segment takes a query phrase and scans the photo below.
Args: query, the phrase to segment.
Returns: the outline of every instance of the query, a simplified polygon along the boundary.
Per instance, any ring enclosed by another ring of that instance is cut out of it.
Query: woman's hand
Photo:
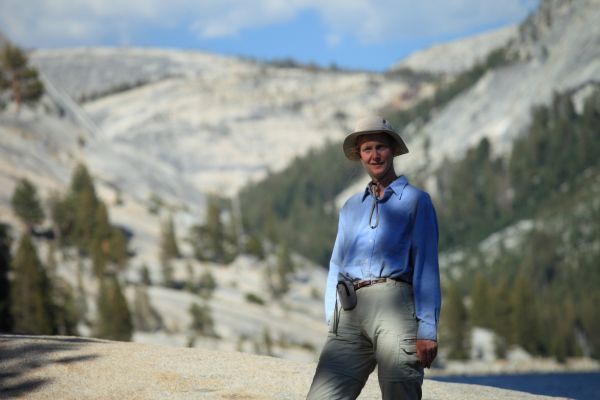
[[[430,368],[437,354],[437,349],[438,345],[436,341],[423,339],[417,339],[416,344],[417,353],[417,357],[421,363],[423,367]]]

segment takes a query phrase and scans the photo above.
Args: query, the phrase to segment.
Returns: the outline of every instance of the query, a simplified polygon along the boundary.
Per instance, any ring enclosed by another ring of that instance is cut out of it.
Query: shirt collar
[[[391,191],[399,199],[401,199],[402,194],[405,187],[409,183],[407,178],[403,174],[396,179],[387,187],[386,186],[385,192]],[[366,197],[370,196],[370,190],[369,186],[372,182],[369,182],[365,189],[363,194],[362,201],[364,201]],[[384,193],[384,197],[388,197],[385,195]]]

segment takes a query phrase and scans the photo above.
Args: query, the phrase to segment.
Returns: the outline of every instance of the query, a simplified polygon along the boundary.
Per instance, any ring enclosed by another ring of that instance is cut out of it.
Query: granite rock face
[[[88,338],[48,336],[22,336],[0,335],[0,398],[21,397],[31,399],[199,399],[305,399],[316,365],[242,353],[165,347],[153,345],[107,341]],[[461,399],[542,399],[547,397],[474,385],[454,384],[425,380],[423,399],[430,400]],[[379,399],[380,395],[376,379],[370,379],[360,398],[365,399]]]

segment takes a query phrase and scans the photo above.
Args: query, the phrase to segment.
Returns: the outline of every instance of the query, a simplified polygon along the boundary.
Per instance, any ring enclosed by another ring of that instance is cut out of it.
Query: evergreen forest
[[[69,190],[65,194],[54,193],[44,207],[34,185],[26,179],[19,181],[11,198],[14,214],[21,220],[23,228],[13,257],[11,253],[12,231],[6,224],[0,226],[0,284],[3,288],[0,300],[0,312],[3,316],[0,331],[24,334],[78,335],[78,325],[82,323],[93,327],[95,336],[115,340],[130,340],[133,332],[131,313],[122,291],[121,274],[126,268],[130,255],[125,234],[122,229],[111,224],[106,205],[98,198],[92,178],[85,166],[81,163],[73,173]],[[88,321],[88,300],[84,282],[91,280],[98,283],[96,303],[97,315],[93,321]],[[59,267],[57,260],[59,256],[62,261],[75,266],[76,285],[58,271]],[[50,229],[40,228],[46,219],[45,207],[49,209]],[[42,260],[40,246],[46,255]]]

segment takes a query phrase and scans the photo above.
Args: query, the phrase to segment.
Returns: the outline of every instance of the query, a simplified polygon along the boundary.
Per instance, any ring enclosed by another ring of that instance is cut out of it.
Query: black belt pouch
[[[337,291],[343,310],[352,310],[357,304],[357,298],[353,283],[348,280],[340,280],[337,285]]]

